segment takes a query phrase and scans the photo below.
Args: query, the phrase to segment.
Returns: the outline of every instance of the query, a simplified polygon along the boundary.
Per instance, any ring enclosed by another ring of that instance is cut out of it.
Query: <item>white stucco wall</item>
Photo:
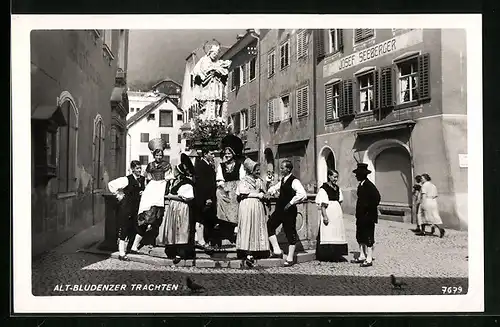
[[[146,106],[160,99],[162,95],[155,94],[151,92],[141,92],[129,91],[127,93],[129,101],[129,112],[126,118],[128,120],[140,110]]]

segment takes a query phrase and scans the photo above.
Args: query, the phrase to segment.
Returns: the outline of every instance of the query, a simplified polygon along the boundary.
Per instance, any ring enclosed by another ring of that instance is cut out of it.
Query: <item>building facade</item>
[[[314,193],[316,189],[316,183],[315,128],[314,110],[315,106],[314,88],[315,80],[314,31],[308,30],[275,29],[275,30],[260,30],[259,59],[260,94],[258,119],[260,140],[260,162],[265,167],[274,167],[274,172],[279,173],[279,163],[286,158],[292,161],[294,168],[293,172],[302,182],[307,192]]]
[[[175,81],[171,79],[167,78],[162,80],[158,82],[152,86],[152,90],[155,92],[164,94],[168,96],[171,102],[172,101],[176,106],[180,106],[180,99],[182,91],[182,85]]]
[[[357,183],[352,172],[357,161],[367,163],[372,173],[369,177],[379,189],[382,199],[379,210],[383,218],[415,222],[411,215],[412,187],[416,175],[426,173],[430,175],[439,192],[438,201],[441,215],[445,226],[458,229],[467,229],[467,168],[464,159],[467,154],[466,61],[465,30],[391,29],[332,29],[318,31],[318,52],[316,97],[317,153],[318,185],[326,180],[326,172],[329,167],[339,171],[339,183],[344,192],[344,211],[354,213]]]
[[[148,142],[154,138],[163,138],[168,145],[164,151],[165,159],[173,165],[177,165],[180,161],[180,154],[185,151],[185,139],[182,138],[181,128],[184,122],[184,112],[170,100],[168,96],[163,95],[160,99],[146,106],[127,120],[127,126],[128,130],[127,137],[127,161],[139,160],[143,169],[145,169],[147,164],[155,159],[148,147]]]
[[[129,112],[126,118],[128,120],[146,106],[151,104],[161,99],[165,94],[160,94],[159,92],[147,91],[149,92],[132,91],[128,91],[127,93],[129,101]]]
[[[259,125],[260,91],[260,72],[258,52],[259,35],[253,30],[247,30],[246,35],[239,35],[235,44],[225,52],[221,59],[224,60],[231,60],[230,72],[227,85],[228,102],[227,100],[228,124],[233,125],[233,132],[243,140],[245,145],[244,151],[245,155],[256,161],[259,161],[260,140]]]
[[[126,88],[128,41],[128,30],[53,30],[53,31],[31,31],[31,128],[32,192],[31,196],[32,224],[32,252],[33,256],[49,250],[80,231],[104,220],[104,194],[108,180],[122,174],[125,166],[125,118],[128,111]]]

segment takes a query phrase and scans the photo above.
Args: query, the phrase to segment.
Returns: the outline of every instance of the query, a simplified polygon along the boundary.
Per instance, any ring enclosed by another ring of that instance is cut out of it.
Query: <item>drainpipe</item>
[[[317,154],[318,156],[317,149],[317,109],[318,111],[317,104],[317,72],[316,72],[318,64],[317,59],[316,45],[314,42],[315,38],[313,34],[312,40],[313,38],[312,55],[313,75],[313,79],[312,84],[314,92],[312,92],[314,96],[312,101],[313,105],[313,143],[314,154],[313,158],[314,168],[314,173],[316,185],[314,189],[314,193],[318,191],[318,179]],[[318,33],[318,30],[313,30],[313,33]]]
[[[261,141],[261,115],[260,117],[261,109],[260,111],[261,103],[261,61],[260,40],[260,36],[259,34],[255,35],[255,31],[251,32],[249,35],[257,40],[257,56],[258,62],[257,64],[259,68],[258,73],[256,72],[258,80],[258,107],[257,107],[259,112],[258,123],[259,146],[258,149],[258,160],[260,163]]]

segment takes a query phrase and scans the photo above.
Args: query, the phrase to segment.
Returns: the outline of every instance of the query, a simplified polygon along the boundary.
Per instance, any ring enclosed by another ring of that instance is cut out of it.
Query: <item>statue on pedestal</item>
[[[195,89],[195,99],[200,105],[199,114],[198,118],[204,121],[211,120],[217,120],[225,123],[227,116],[226,104],[227,100],[227,90],[226,86],[229,73],[229,68],[231,64],[231,60],[218,60],[220,48],[220,43],[214,39],[213,42],[205,42],[204,49],[206,55],[201,58],[193,69]]]

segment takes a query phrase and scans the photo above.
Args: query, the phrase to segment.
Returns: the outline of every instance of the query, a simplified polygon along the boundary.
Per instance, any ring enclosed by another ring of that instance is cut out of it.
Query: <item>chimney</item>
[[[244,37],[244,35],[240,34],[238,34],[236,38],[238,42],[240,40]]]
[[[256,31],[253,29],[246,29],[247,34],[248,33],[252,33]]]

